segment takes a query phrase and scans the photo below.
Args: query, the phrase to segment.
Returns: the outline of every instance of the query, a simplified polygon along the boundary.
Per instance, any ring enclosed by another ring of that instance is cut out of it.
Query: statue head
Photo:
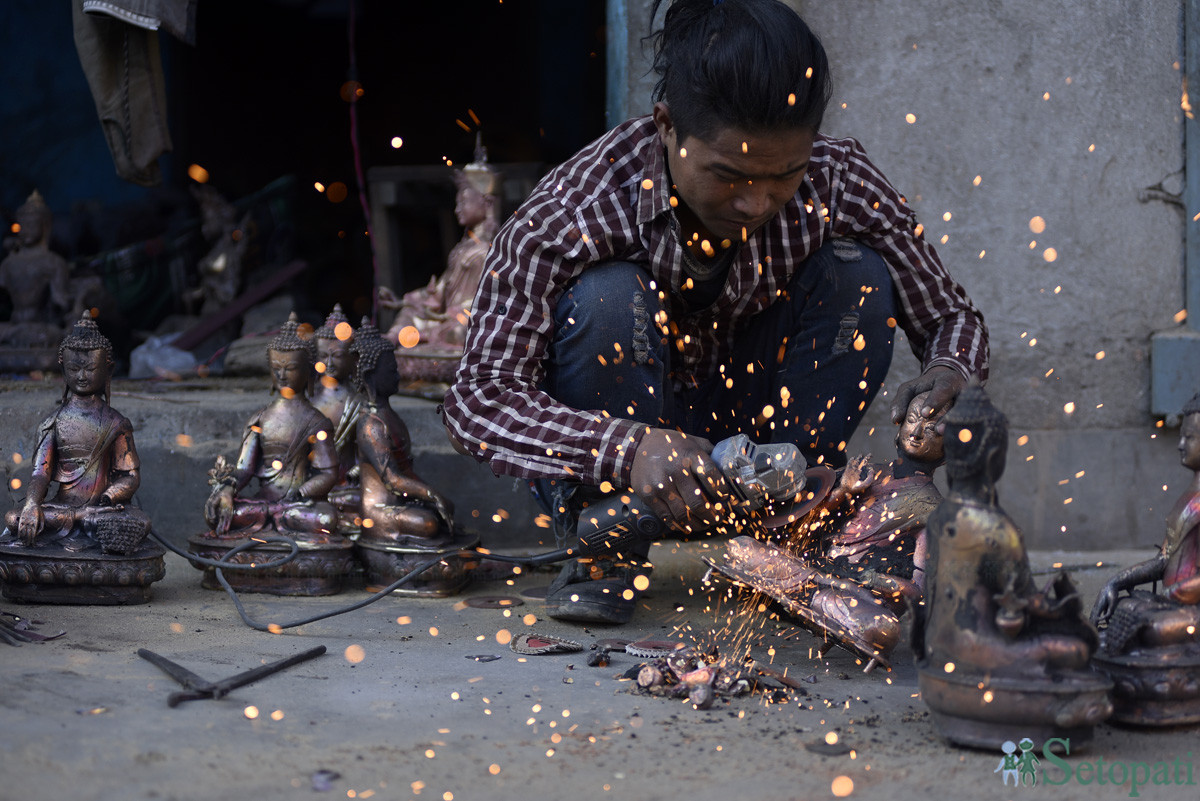
[[[339,384],[352,377],[354,366],[352,344],[355,333],[339,303],[334,308],[323,324],[314,334],[315,347],[316,371],[322,375],[321,382],[327,386],[329,379]]]
[[[945,426],[943,442],[948,476],[953,480],[980,476],[994,483],[1003,473],[1006,458],[1008,426],[1006,417],[994,407],[983,388],[976,383],[972,383],[960,393],[954,405],[944,418]]]
[[[399,374],[392,345],[365,316],[355,336],[351,349],[357,358],[356,380],[359,390],[372,399],[388,397],[397,391],[399,384]]]
[[[457,190],[455,212],[460,225],[471,228],[490,219],[494,221],[498,208],[498,196],[500,192],[501,176],[487,162],[487,153],[481,142],[481,134],[477,133],[474,160],[461,170],[455,170],[454,179]]]
[[[58,352],[58,361],[63,370],[65,383],[64,397],[69,394],[88,396],[99,394],[107,402],[114,363],[112,344],[99,330],[89,312],[85,311],[80,319],[62,340]]]
[[[931,419],[924,417],[919,410],[930,393],[925,391],[914,397],[897,433],[895,441],[897,452],[915,462],[932,465],[940,465],[945,459],[943,434],[938,431],[942,416]]]
[[[1195,471],[1200,471],[1200,393],[1190,399],[1184,406],[1181,412],[1180,440],[1178,445],[1182,466]]]
[[[29,247],[35,245],[47,243],[51,232],[52,220],[52,214],[40,193],[35,189],[23,204],[16,210],[15,219],[19,227],[18,238],[22,247]]]
[[[314,362],[311,344],[299,334],[299,323],[294,311],[267,347],[267,353],[269,366],[272,376],[274,389],[278,389],[283,397],[291,398],[303,393],[308,385]]]

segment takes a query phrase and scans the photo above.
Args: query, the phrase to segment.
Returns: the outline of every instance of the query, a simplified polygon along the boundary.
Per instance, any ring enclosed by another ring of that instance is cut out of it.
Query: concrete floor
[[[850,798],[910,799],[1127,798],[1131,787],[1069,782],[1060,786],[1015,789],[994,772],[1001,754],[952,748],[937,736],[918,693],[915,671],[902,642],[892,671],[864,675],[854,657],[837,648],[816,659],[817,639],[729,600],[726,584],[706,591],[702,557],[720,548],[720,542],[656,545],[654,583],[630,625],[589,628],[546,619],[539,602],[520,593],[550,583],[551,569],[475,582],[458,598],[389,597],[366,608],[274,635],[245,627],[225,593],[200,589],[200,573],[173,553],[149,604],[127,607],[23,606],[4,600],[0,608],[39,622],[39,633],[66,632],[59,640],[0,648],[0,799],[285,799],[310,798],[536,799],[822,799],[852,785]],[[113,403],[135,421],[144,464],[143,505],[155,509],[157,528],[174,543],[194,532],[205,471],[214,452],[232,453],[241,420],[264,402],[261,387],[230,386],[162,399],[152,389],[121,385]],[[765,695],[720,700],[709,710],[639,693],[621,674],[643,661],[618,653],[604,669],[587,666],[587,653],[520,657],[504,643],[526,630],[561,635],[589,647],[601,638],[677,638],[722,645],[723,654],[745,651],[801,680],[806,692],[773,704]],[[496,484],[437,443],[432,406],[397,405],[422,417],[413,427],[417,448],[455,491],[463,519],[480,528],[489,547],[516,552],[536,551],[547,532],[528,523],[528,500],[507,483]],[[1073,764],[1180,761],[1179,779],[1192,763],[1198,729],[1142,731],[1105,725]],[[169,709],[166,697],[179,686],[135,652],[152,650],[214,680],[324,644],[328,653],[216,700],[198,700]],[[0,396],[0,447],[27,455],[28,420],[45,417],[60,389],[48,384],[7,386]],[[1140,551],[1032,553],[1035,569],[1065,563],[1088,601],[1115,570],[1149,555]],[[366,598],[357,588],[329,598],[244,597],[249,613],[267,624],[306,617]],[[523,597],[524,605],[507,610],[474,608],[463,601],[478,595]],[[1196,798],[1194,786],[1140,787],[1140,798]]]
[[[1003,787],[995,768],[1001,754],[951,748],[937,736],[917,692],[915,671],[900,645],[893,670],[864,675],[853,657],[838,648],[815,660],[816,639],[730,603],[722,590],[702,591],[703,544],[655,546],[655,582],[629,626],[587,628],[546,619],[535,599],[509,610],[473,608],[463,602],[475,594],[520,597],[522,590],[547,584],[553,574],[539,571],[472,585],[461,597],[442,599],[389,598],[360,610],[274,635],[243,626],[226,594],[199,588],[200,573],[173,554],[149,604],[132,607],[19,606],[6,601],[2,608],[42,622],[37,631],[67,633],[54,641],[0,648],[5,688],[0,695],[1,798],[144,799],[292,799],[308,797],[474,799],[633,798],[644,799],[814,799],[834,797],[835,782],[853,782],[852,798],[1026,798],[1034,792]],[[522,657],[502,643],[511,634],[532,631],[563,635],[589,647],[600,638],[672,637],[711,642],[731,622],[745,624],[746,637],[724,641],[726,654],[739,647],[803,680],[808,692],[774,704],[762,695],[720,700],[709,710],[641,694],[622,674],[642,660],[618,653],[605,668],[587,667],[586,653]],[[317,646],[325,645],[328,653],[216,700],[198,700],[167,708],[167,695],[179,686],[135,653],[147,647],[208,678],[217,679]],[[1192,760],[1197,729],[1140,731],[1103,725],[1085,754],[1071,762]],[[362,590],[327,598],[244,597],[250,614],[263,622],[287,622],[364,598]],[[1105,565],[1073,572],[1088,598],[1111,572],[1141,553],[1033,554],[1034,564]],[[1072,784],[1039,790],[1056,798],[1125,798],[1130,788]],[[1194,787],[1143,787],[1143,798],[1194,798]],[[821,754],[832,732],[849,752]],[[321,792],[323,770],[337,774]]]

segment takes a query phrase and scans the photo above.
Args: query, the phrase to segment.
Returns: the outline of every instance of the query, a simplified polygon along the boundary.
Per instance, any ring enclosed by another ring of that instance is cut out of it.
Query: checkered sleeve
[[[589,265],[612,256],[604,230],[628,229],[634,223],[626,218],[584,222],[586,215],[574,204],[563,203],[552,174],[500,230],[490,250],[472,311],[464,355],[443,405],[444,420],[451,437],[499,476],[573,478],[594,486],[606,480],[625,488],[634,448],[646,426],[599,412],[573,409],[560,404],[543,391],[546,355],[554,334],[554,311],[563,288]]]
[[[868,158],[859,143],[853,139],[826,140],[832,152],[827,166],[831,204],[829,219],[834,236],[854,236],[878,251],[889,266],[900,300],[899,322],[924,370],[937,365],[949,366],[967,377],[987,378],[989,358],[988,332],[983,318],[962,287],[949,275],[933,246],[923,237],[923,228],[906,202]]]

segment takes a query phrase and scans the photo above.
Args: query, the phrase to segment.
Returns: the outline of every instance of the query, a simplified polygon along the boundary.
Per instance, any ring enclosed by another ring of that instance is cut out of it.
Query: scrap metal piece
[[[510,649],[517,653],[529,655],[537,655],[567,653],[582,651],[583,647],[580,643],[551,635],[528,632],[515,636],[510,643]]]
[[[468,607],[484,609],[501,609],[514,607],[524,605],[524,601],[520,598],[508,596],[474,596],[464,600]]]

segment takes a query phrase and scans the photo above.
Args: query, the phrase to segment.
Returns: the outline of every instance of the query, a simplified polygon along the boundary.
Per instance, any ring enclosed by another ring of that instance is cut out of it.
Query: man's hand
[[[921,393],[930,392],[920,409],[916,410],[923,418],[934,419],[945,413],[968,382],[959,372],[949,367],[939,365],[926,370],[920,377],[903,383],[898,389],[891,407],[891,416],[893,424],[900,424],[908,414],[910,404]]]
[[[730,491],[720,468],[710,457],[713,446],[708,440],[665,429],[649,429],[640,439],[631,467],[631,489],[647,504],[650,512],[670,527],[687,532],[701,531],[713,525],[727,513],[730,505]],[[723,502],[721,511],[714,508],[717,501]]]

